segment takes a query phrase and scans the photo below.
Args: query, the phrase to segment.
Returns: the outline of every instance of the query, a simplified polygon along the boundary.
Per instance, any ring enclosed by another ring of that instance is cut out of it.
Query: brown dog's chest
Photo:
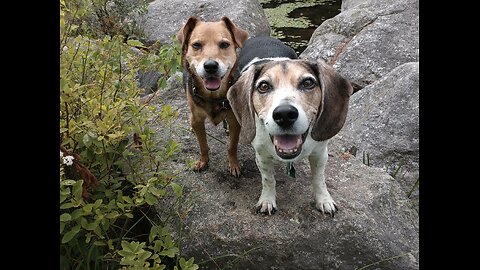
[[[206,97],[196,92],[192,89],[187,89],[187,97],[191,112],[196,116],[203,118],[209,118],[216,126],[226,118],[227,114],[231,109],[230,105],[228,101],[225,97],[221,97],[217,98]]]

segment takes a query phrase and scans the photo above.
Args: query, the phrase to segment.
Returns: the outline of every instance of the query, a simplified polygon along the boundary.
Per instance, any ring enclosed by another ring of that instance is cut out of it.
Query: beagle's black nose
[[[208,60],[204,62],[204,69],[207,73],[212,74],[213,74],[217,73],[219,66],[218,62],[217,62],[213,60]]]
[[[297,120],[298,116],[298,111],[294,106],[285,104],[279,106],[274,109],[273,114],[273,118],[274,120],[280,127],[287,128],[293,125],[293,123]]]

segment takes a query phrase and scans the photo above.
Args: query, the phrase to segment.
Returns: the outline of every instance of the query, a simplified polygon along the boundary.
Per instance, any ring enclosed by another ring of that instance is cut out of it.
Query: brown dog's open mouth
[[[205,87],[209,90],[212,91],[218,90],[220,88],[221,84],[222,77],[206,77],[204,80]]]
[[[283,159],[293,159],[301,153],[303,144],[305,141],[308,131],[308,129],[304,134],[294,135],[287,134],[279,135],[269,135],[275,147],[276,152],[279,157]]]

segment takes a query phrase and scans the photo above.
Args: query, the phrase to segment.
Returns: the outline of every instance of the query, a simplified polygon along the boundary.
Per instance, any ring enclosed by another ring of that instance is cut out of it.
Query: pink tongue
[[[280,149],[288,150],[298,148],[301,144],[301,135],[279,135],[277,136],[273,136],[273,140],[275,145]],[[298,143],[299,141],[300,139],[300,143]]]
[[[221,79],[217,77],[209,77],[205,79],[205,85],[207,89],[212,90],[216,90],[220,87],[221,81]]]

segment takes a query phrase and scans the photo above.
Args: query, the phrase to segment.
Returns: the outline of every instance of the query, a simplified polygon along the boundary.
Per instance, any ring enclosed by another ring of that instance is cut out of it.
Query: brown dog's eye
[[[300,89],[309,90],[313,89],[316,85],[316,81],[314,79],[310,78],[305,78],[307,79],[302,80],[300,84]]]
[[[271,91],[272,88],[271,85],[264,81],[262,81],[262,82],[258,84],[257,89],[259,93],[263,94],[268,92]]]
[[[221,42],[219,46],[221,49],[225,49],[229,47],[231,45],[227,42]]]
[[[201,43],[197,42],[196,42],[192,44],[192,48],[196,50],[198,50],[202,48],[202,47]]]

